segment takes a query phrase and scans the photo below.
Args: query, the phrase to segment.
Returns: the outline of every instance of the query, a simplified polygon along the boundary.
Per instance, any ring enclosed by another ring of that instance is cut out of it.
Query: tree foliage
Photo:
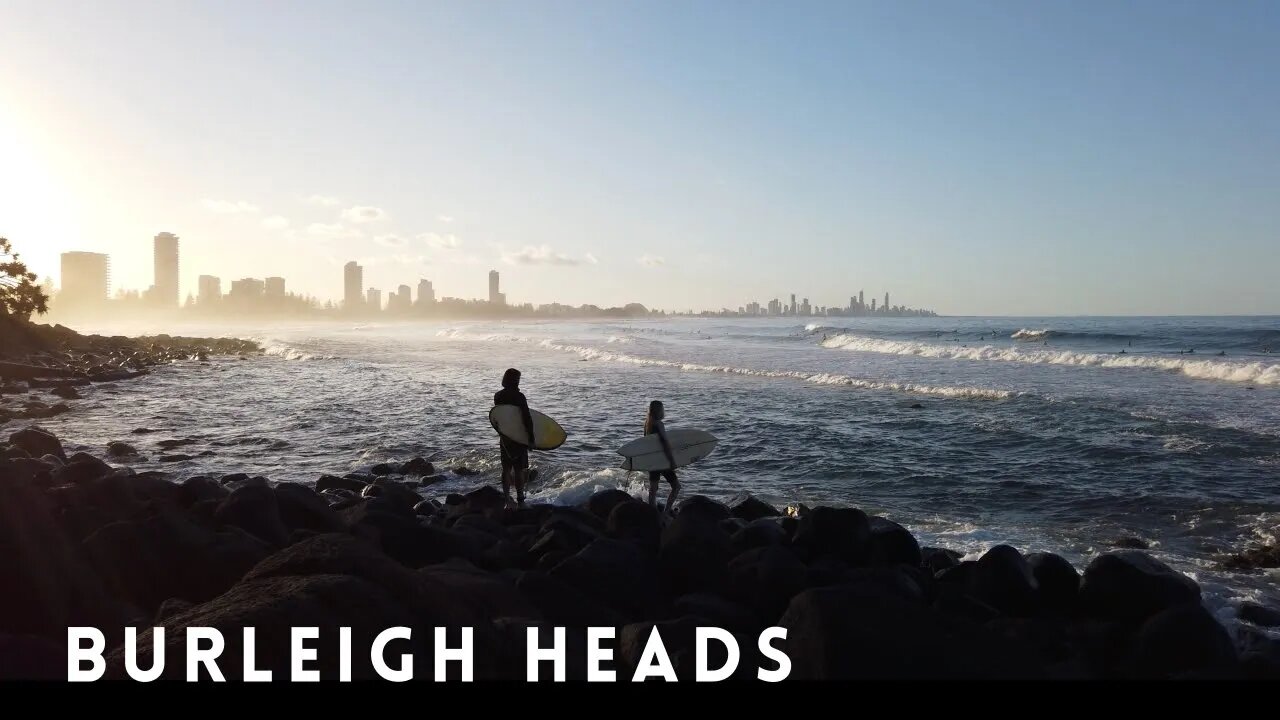
[[[9,239],[0,237],[0,313],[26,320],[32,313],[43,314],[48,311],[48,296],[36,283],[37,275],[28,270],[26,265],[12,249]]]

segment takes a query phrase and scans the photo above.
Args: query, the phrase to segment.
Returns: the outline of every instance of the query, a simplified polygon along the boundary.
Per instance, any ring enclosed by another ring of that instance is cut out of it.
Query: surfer
[[[517,504],[524,504],[524,490],[529,470],[529,448],[500,435],[500,452],[502,471],[501,479],[504,493],[509,503],[511,499],[510,488],[515,485]],[[504,374],[502,380],[502,389],[494,395],[494,405],[511,405],[521,408],[524,425],[529,439],[534,437],[532,418],[526,397],[518,388],[521,375],[519,370],[510,367]]]
[[[680,487],[675,471],[676,462],[666,434],[664,422],[665,413],[663,403],[655,400],[650,402],[648,414],[644,424],[644,435],[657,434],[671,469],[649,472],[649,504],[655,507],[659,480],[664,477],[669,483],[672,488],[665,504],[664,512],[670,514],[679,491]]]

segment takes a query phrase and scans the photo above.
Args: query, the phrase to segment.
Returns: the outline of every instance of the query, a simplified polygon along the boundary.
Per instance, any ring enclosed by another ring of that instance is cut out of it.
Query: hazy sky
[[[111,253],[114,287],[142,288],[151,283],[151,236],[163,230],[182,236],[182,294],[195,290],[195,276],[286,276],[291,289],[338,299],[346,259],[364,262],[366,285],[388,289],[429,277],[441,295],[483,297],[489,268],[500,269],[509,300],[718,308],[797,293],[819,304],[844,304],[855,291],[949,314],[1280,313],[1280,2],[1050,1],[631,2],[519,0],[515,2],[88,2],[0,0],[0,228],[44,275],[58,279],[58,253],[73,249]]]

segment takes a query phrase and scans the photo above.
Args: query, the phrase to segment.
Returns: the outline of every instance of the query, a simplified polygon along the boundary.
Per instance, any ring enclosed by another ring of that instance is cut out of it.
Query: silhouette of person
[[[661,478],[665,478],[671,486],[671,490],[665,505],[664,512],[670,514],[681,486],[675,472],[676,463],[666,435],[664,422],[665,414],[663,403],[659,401],[651,401],[644,425],[644,436],[657,435],[671,468],[664,470],[649,472],[649,492],[648,501],[651,506],[656,506],[656,501],[658,485]]]
[[[511,498],[510,487],[515,486],[517,504],[524,504],[524,490],[529,470],[529,447],[516,442],[500,435],[500,452],[502,471],[501,480],[504,494],[509,502]],[[520,370],[510,368],[503,374],[501,390],[494,394],[494,405],[512,405],[521,409],[524,426],[531,442],[533,438],[533,422],[526,397],[518,388],[521,376]]]

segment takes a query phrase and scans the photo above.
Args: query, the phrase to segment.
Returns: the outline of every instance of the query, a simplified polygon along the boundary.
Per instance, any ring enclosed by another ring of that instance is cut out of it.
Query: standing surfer
[[[664,422],[665,413],[663,403],[655,400],[650,403],[648,413],[644,425],[644,435],[657,434],[665,455],[671,467],[665,470],[653,471],[649,472],[649,504],[655,507],[659,480],[666,478],[672,488],[665,505],[664,511],[670,514],[679,491],[680,487],[675,471],[676,462],[666,434]]]
[[[515,486],[517,504],[524,504],[524,490],[529,470],[529,448],[500,435],[500,451],[502,470],[501,480],[504,494],[510,503],[510,487]],[[494,405],[512,405],[521,409],[523,423],[530,441],[534,438],[532,417],[526,397],[518,388],[521,375],[519,370],[511,368],[504,373],[502,380],[502,389],[494,395]]]

